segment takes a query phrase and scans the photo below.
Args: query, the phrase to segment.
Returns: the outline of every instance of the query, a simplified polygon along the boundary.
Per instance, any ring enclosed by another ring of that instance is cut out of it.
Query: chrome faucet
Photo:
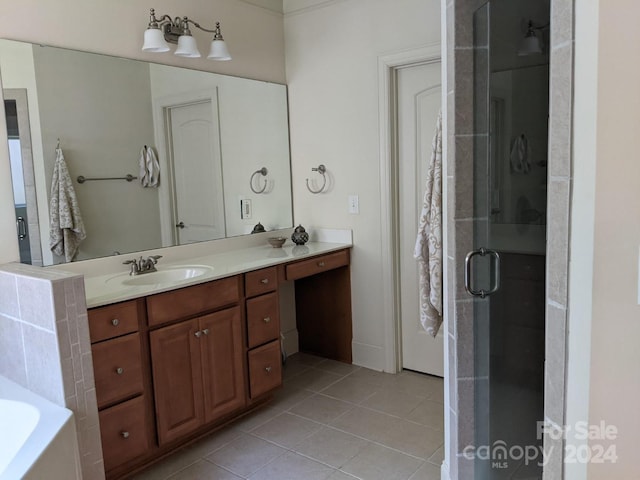
[[[123,264],[127,265],[131,265],[129,274],[133,276],[147,273],[156,272],[157,270],[155,266],[160,258],[163,256],[159,255],[153,255],[145,258],[140,256],[139,260],[134,259],[123,262]]]

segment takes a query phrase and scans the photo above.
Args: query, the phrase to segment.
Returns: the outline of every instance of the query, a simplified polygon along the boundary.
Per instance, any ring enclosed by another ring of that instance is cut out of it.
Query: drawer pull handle
[[[264,323],[266,324],[270,323],[271,319],[270,317],[266,317],[264,318],[263,319]]]
[[[266,373],[270,373],[272,371],[272,367],[271,366],[267,366],[265,369]]]
[[[320,267],[324,267],[325,266],[325,262],[324,261],[320,261],[316,264]]]
[[[200,331],[196,331],[194,334],[196,338],[200,338],[202,334],[202,331],[198,330]]]
[[[120,322],[119,319],[115,318],[111,320],[111,324],[114,326],[118,326]]]
[[[204,335],[208,335],[209,334],[209,330],[208,328],[204,328],[206,329],[202,330],[202,332]]]
[[[121,434],[122,438],[127,439],[128,439],[130,435],[128,431],[122,431]]]
[[[266,285],[267,284],[269,283],[269,279],[267,278],[262,279],[260,281],[261,283]]]
[[[117,369],[116,367],[116,374],[121,375],[124,373],[124,369],[122,367],[118,367]]]

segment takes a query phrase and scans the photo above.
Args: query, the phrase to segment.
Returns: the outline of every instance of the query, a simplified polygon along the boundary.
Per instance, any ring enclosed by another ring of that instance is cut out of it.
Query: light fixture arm
[[[214,40],[223,40],[220,27],[220,22],[216,22],[215,29],[209,29],[202,26],[197,22],[191,19],[186,16],[182,17],[176,16],[174,20],[170,15],[163,14],[158,19],[155,14],[155,10],[151,7],[150,12],[149,28],[160,28],[164,34],[165,40],[171,43],[177,44],[180,36],[184,34],[190,35],[189,24],[205,32],[214,33]]]

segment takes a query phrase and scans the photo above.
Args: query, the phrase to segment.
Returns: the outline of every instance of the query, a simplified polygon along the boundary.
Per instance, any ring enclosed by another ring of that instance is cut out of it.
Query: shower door
[[[474,480],[542,478],[543,451],[537,423],[543,421],[545,262],[548,113],[548,55],[518,56],[519,42],[526,32],[520,33],[519,26],[531,18],[538,24],[549,23],[548,2],[523,1],[516,8],[511,0],[491,0],[474,13],[474,92],[473,247],[465,259],[465,289],[473,301],[474,333],[474,445],[465,452],[474,460]]]

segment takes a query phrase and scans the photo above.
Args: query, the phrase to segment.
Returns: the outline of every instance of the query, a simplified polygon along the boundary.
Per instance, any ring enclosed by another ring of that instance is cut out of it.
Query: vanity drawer
[[[282,381],[280,342],[277,340],[270,343],[252,350],[248,354],[250,386],[250,394],[251,398],[256,398],[281,385]]]
[[[153,326],[176,320],[186,318],[238,302],[241,296],[241,275],[227,278],[147,297],[148,325]]]
[[[275,292],[247,300],[247,318],[248,340],[248,347],[252,348],[257,346],[279,338],[280,329],[279,324],[278,296]]]
[[[315,257],[309,259],[286,265],[286,271],[285,275],[287,280],[295,280],[320,273],[329,270],[348,265],[349,263],[349,254],[348,250],[342,250],[337,252]]]
[[[143,392],[143,387],[140,338],[139,332],[92,345],[92,351],[98,409]]]
[[[147,452],[150,446],[149,431],[147,427],[144,396],[140,396],[99,412],[100,427],[105,470],[108,471]]]
[[[277,286],[277,267],[270,267],[263,269],[246,273],[245,276],[245,293],[246,297],[251,297],[276,290]]]
[[[138,301],[135,300],[92,309],[88,310],[88,316],[90,335],[90,341],[93,343],[101,341],[137,331],[139,327],[138,318]]]

